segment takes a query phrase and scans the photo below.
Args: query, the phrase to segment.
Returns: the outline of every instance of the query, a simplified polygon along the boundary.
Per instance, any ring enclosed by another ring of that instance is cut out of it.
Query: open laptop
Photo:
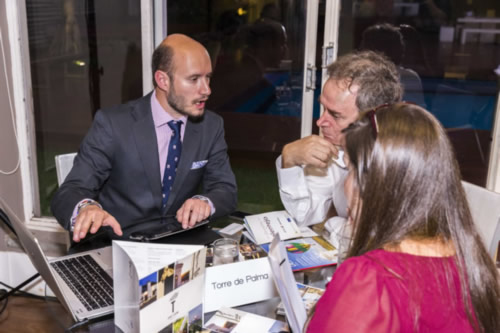
[[[47,259],[37,239],[19,219],[0,197],[0,206],[6,213],[10,220],[20,242],[31,261],[41,276],[59,300],[77,322],[102,316],[113,312],[112,250],[110,246],[104,248],[61,257],[51,260]]]

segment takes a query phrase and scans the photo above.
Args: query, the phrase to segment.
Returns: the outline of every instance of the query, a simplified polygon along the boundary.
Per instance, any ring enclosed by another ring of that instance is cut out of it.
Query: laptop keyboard
[[[89,311],[98,309],[113,305],[113,283],[112,279],[95,261],[90,255],[84,255],[78,257],[70,258],[50,263],[53,267],[63,279],[85,307]]]

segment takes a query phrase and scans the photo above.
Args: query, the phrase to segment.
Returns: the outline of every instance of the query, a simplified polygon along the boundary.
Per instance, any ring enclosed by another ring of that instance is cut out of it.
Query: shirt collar
[[[151,105],[153,121],[156,129],[157,128],[166,125],[169,121],[173,120],[177,120],[177,121],[181,120],[185,125],[187,121],[187,116],[182,116],[182,117],[178,119],[174,119],[161,105],[158,100],[156,96],[156,90],[152,93],[151,100]]]

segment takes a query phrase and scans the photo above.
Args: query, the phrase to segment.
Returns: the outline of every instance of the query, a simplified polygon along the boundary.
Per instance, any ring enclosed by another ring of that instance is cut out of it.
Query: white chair
[[[493,192],[479,186],[463,181],[462,182],[467,197],[473,220],[478,230],[491,257],[494,259],[500,239],[500,193]]]
[[[68,175],[72,168],[75,156],[78,154],[76,153],[67,153],[69,154],[65,154],[57,155],[55,156],[55,160],[56,170],[58,183],[59,187],[64,181],[67,175]]]

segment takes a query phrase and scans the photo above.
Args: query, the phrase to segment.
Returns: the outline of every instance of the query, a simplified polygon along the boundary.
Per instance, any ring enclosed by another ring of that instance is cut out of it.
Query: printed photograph
[[[210,332],[219,333],[230,333],[236,326],[238,324],[230,321],[227,321],[221,324],[212,323],[207,326],[206,328],[210,330]]]
[[[240,252],[243,257],[244,260],[256,259],[260,258],[267,257],[267,253],[259,246],[253,243],[247,243],[245,244],[240,244]]]
[[[191,270],[192,266],[193,256],[189,256],[180,260],[175,263],[174,276],[174,289],[178,288],[184,284],[190,281]]]
[[[319,299],[323,294],[325,290],[323,289],[311,287],[307,287],[301,294],[303,302],[304,302],[306,308],[306,312],[309,313],[313,308]]]
[[[141,292],[140,307],[141,309],[154,302],[157,298],[157,272],[155,272],[139,280],[139,287],[141,288]]]
[[[213,248],[212,246],[208,246],[206,249],[206,267],[210,267],[213,266]]]
[[[175,264],[173,263],[168,266],[163,268],[158,271],[158,275],[159,279],[158,284],[158,298],[160,298],[169,293],[173,290],[174,284],[174,270]]]
[[[195,333],[200,331],[202,327],[203,323],[203,308],[202,304],[200,304],[190,311],[188,315],[189,333]]]
[[[192,271],[192,276],[191,278],[192,280],[201,275],[204,274],[205,270],[205,264],[206,266],[205,259],[205,255],[206,249],[204,248],[197,252],[193,255],[193,259],[192,261],[193,263],[191,271]]]
[[[188,322],[187,317],[181,317],[174,322],[173,327],[173,333],[188,333]]]

